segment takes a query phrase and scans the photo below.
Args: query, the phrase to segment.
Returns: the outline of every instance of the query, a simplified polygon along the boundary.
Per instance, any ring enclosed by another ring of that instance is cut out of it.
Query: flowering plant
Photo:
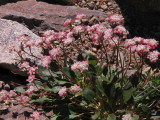
[[[73,19],[69,19],[65,21],[66,30],[64,31],[57,32],[50,30],[45,32],[40,40],[36,41],[30,41],[24,36],[18,38],[21,43],[19,48],[12,47],[10,50],[16,52],[20,57],[20,67],[28,71],[28,87],[17,91],[21,92],[21,96],[16,101],[26,104],[30,104],[53,110],[54,114],[51,118],[51,120],[96,120],[113,120],[117,119],[128,120],[141,120],[146,117],[150,119],[151,115],[145,116],[143,114],[146,109],[144,108],[145,104],[142,104],[142,100],[146,99],[146,95],[153,93],[159,88],[158,84],[154,84],[154,88],[152,90],[148,83],[151,85],[156,72],[160,68],[153,65],[160,62],[159,58],[160,54],[157,50],[155,50],[159,43],[159,42],[153,39],[146,39],[138,37],[135,37],[131,39],[127,39],[128,31],[122,25],[118,25],[123,22],[123,17],[119,15],[110,15],[107,20],[111,23],[106,27],[105,25],[98,23],[89,25],[87,16],[83,14],[79,14]],[[32,53],[32,46],[42,48],[42,57],[38,57]],[[36,62],[31,61],[23,57],[24,53],[36,59]],[[30,116],[36,119],[39,114],[37,110]],[[27,54],[26,49],[30,50]],[[153,68],[148,65],[154,66]],[[148,91],[144,90],[147,88]]]

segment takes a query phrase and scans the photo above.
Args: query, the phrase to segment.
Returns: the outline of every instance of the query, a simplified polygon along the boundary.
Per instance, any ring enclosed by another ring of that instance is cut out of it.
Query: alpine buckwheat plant
[[[50,120],[118,120],[140,120],[151,119],[152,117],[153,108],[157,107],[158,101],[155,96],[158,96],[157,91],[159,91],[159,83],[155,80],[160,78],[154,74],[160,69],[160,53],[157,49],[159,42],[154,39],[147,39],[139,37],[135,37],[127,40],[128,31],[123,26],[119,24],[123,22],[123,17],[117,14],[108,16],[108,21],[109,27],[107,27],[103,24],[88,24],[89,18],[83,14],[79,14],[73,19],[69,19],[64,22],[65,30],[58,32],[51,30],[44,32],[40,40],[34,41],[29,41],[27,36],[23,36],[18,38],[21,44],[18,48],[14,48],[13,45],[8,48],[10,52],[16,52],[20,57],[19,67],[28,71],[27,87],[21,87],[21,89],[15,88],[16,94],[20,96],[16,98],[12,96],[18,103],[27,104],[32,104],[32,106],[40,106],[45,109],[52,109],[54,113]],[[34,46],[42,49],[42,57],[37,57],[30,48]],[[29,61],[22,56],[25,54],[36,59],[37,62]],[[0,99],[4,101],[11,98],[4,96],[5,92],[1,91]],[[37,120],[40,113],[36,111],[30,116]],[[29,48],[29,53],[24,49]]]

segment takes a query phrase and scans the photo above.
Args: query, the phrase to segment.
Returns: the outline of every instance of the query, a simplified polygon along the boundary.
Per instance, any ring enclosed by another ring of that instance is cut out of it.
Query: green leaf
[[[85,57],[87,57],[87,61],[96,60],[97,62],[97,57],[91,54],[89,54]]]
[[[65,67],[63,68],[62,69],[63,73],[70,78],[75,78],[75,74],[69,67]]]
[[[52,72],[53,70],[55,72],[59,70],[59,65],[58,67],[57,61],[53,60],[52,61],[50,64],[50,68]]]
[[[41,76],[46,76],[44,77],[51,76],[51,74],[48,69],[43,68],[45,67],[39,66],[38,65],[38,69],[35,71]]]
[[[96,73],[97,75],[101,75],[103,70],[102,67],[97,65],[96,68]]]
[[[55,82],[59,85],[64,85],[70,82],[65,81],[62,81],[60,80]]]
[[[105,77],[108,73],[108,67],[106,66],[104,66],[103,70],[103,74]]]
[[[81,54],[79,54],[77,58],[77,61],[84,61],[84,56]]]
[[[90,102],[92,102],[94,100],[95,94],[93,91],[88,88],[85,88],[83,92],[84,97]]]
[[[43,86],[42,86],[44,90],[50,91],[52,89],[45,83],[43,83]]]
[[[123,90],[123,97],[124,103],[127,103],[129,101],[133,94],[135,90],[134,88],[130,88],[129,90]]]
[[[160,118],[160,116],[153,116],[150,118],[154,120],[155,119],[159,120]]]
[[[94,66],[97,65],[97,61],[95,60],[90,60],[89,63],[90,64]]]
[[[69,119],[72,119],[77,118],[77,115],[73,114],[71,114],[70,116],[69,114]]]
[[[19,87],[17,87],[14,89],[18,92],[23,93],[26,91],[25,88],[26,87],[21,87],[23,86]]]
[[[92,114],[92,119],[95,120],[100,116],[100,111],[96,111],[96,112],[93,116]]]
[[[138,115],[134,115],[129,119],[132,120],[139,120],[139,116]]]
[[[55,86],[57,87],[53,87],[51,90],[52,92],[57,93],[58,93],[58,92],[60,88],[60,86]]]
[[[45,97],[43,97],[35,100],[29,101],[32,103],[38,103],[51,102],[53,100]]]
[[[116,116],[113,114],[109,114],[107,120],[116,120]]]
[[[141,107],[144,112],[145,112],[149,111],[150,107],[146,105],[142,105],[142,107]]]
[[[59,115],[53,114],[55,115],[51,116],[51,120],[57,120],[58,116]]]
[[[98,79],[96,79],[96,86],[100,92],[104,95],[105,95],[104,89],[102,84],[102,80],[101,77],[98,77]]]
[[[77,115],[76,111],[76,107],[70,104],[68,104],[68,106],[70,114],[74,115],[73,114],[75,115],[76,113]]]
[[[120,83],[116,83],[115,86],[115,88],[121,88],[121,84]]]

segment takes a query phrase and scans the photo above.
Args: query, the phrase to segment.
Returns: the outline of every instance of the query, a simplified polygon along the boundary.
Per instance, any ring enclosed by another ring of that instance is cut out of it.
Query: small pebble
[[[101,7],[103,10],[107,10],[108,6],[106,5],[101,5]]]
[[[4,85],[6,84],[2,81],[0,81],[0,90],[2,90]]]
[[[7,83],[4,87],[5,90],[9,91],[10,89],[10,87]]]

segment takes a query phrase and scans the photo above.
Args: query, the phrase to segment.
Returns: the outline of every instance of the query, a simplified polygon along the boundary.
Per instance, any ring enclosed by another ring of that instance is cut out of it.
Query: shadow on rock
[[[0,5],[4,5],[8,3],[14,3],[20,1],[18,0],[0,0]]]
[[[38,0],[36,1],[41,1],[46,2],[50,4],[55,4],[68,5],[73,5],[81,1],[82,0]]]
[[[155,6],[153,5],[149,5],[152,3],[144,4],[146,5],[141,5],[141,3],[137,2],[132,2],[124,0],[117,0],[115,1],[119,4],[123,17],[124,15],[125,21],[125,26],[129,28],[128,29],[130,33],[129,37],[140,36],[138,37],[151,38],[156,38],[158,40],[160,37],[160,11],[151,8]],[[137,4],[139,5],[136,5]]]

